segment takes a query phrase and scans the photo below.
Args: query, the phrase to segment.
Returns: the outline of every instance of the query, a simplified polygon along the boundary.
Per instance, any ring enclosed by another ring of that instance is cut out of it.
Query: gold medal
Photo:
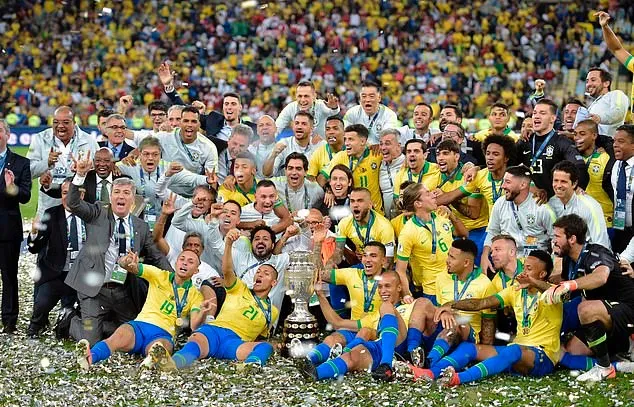
[[[530,328],[528,327],[524,327],[522,331],[523,333],[523,335],[528,335],[530,332]]]
[[[182,318],[178,317],[176,320],[176,326],[181,327],[182,327],[184,322]]]

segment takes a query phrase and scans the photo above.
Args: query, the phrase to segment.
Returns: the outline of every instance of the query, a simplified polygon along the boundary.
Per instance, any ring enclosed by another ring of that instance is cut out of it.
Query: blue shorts
[[[236,356],[239,346],[245,343],[235,332],[229,329],[207,324],[205,324],[195,331],[203,335],[204,335],[208,342],[209,353],[203,358],[212,358],[234,360],[238,359]]]
[[[535,356],[534,361],[534,365],[533,369],[529,372],[529,376],[534,377],[542,377],[551,373],[554,369],[554,364],[550,359],[545,353],[543,349],[538,347],[529,347],[534,352]]]
[[[578,307],[581,302],[582,298],[580,295],[563,304],[563,317],[561,329],[561,333],[565,334],[569,332],[573,332],[580,328],[581,325],[578,314]]]
[[[345,344],[349,344],[355,338],[357,334],[357,332],[348,330],[337,330],[335,332],[343,336],[346,342],[345,343]]]
[[[127,353],[132,354],[139,354],[145,356],[146,354],[146,348],[152,343],[160,339],[164,339],[171,343],[173,348],[173,340],[171,334],[156,325],[150,323],[133,320],[126,323],[133,328],[135,337],[135,343],[133,349]]]
[[[480,265],[480,259],[483,249],[484,243],[486,236],[486,227],[485,227],[475,229],[471,230],[470,229],[468,238],[476,243],[478,250],[478,254],[475,258],[475,265],[478,266]]]
[[[361,344],[367,349],[369,353],[372,358],[372,365],[371,370],[373,371],[377,369],[381,361],[382,357],[382,341],[383,340],[379,339],[374,341],[368,341]],[[404,341],[394,349],[396,353],[403,355],[407,350],[407,346],[406,341]]]

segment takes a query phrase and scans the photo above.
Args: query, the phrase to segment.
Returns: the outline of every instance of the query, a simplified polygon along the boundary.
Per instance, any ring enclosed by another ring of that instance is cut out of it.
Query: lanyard
[[[383,162],[387,169],[387,176],[390,184],[390,188],[393,189],[393,182],[391,172],[390,164],[386,162]]]
[[[368,131],[370,131],[371,132],[374,125],[377,119],[379,114],[381,111],[382,106],[379,106],[379,110],[372,117],[368,126]]]
[[[421,183],[421,181],[426,171],[427,161],[425,164],[418,175],[418,181],[417,179],[416,183]],[[408,180],[411,182],[413,179],[413,175],[411,171],[411,168],[408,168],[407,175],[408,173]]]
[[[524,230],[520,221],[519,216],[515,207],[515,205],[513,201],[509,201],[509,202],[511,206],[514,217],[518,228],[519,228],[520,232],[523,232]]]
[[[589,168],[589,166],[592,160],[592,158],[595,158],[595,155],[597,153],[597,149],[595,148],[593,152],[586,158],[587,157],[583,157],[585,164],[586,170],[590,169]],[[597,158],[599,156],[597,155],[596,155]]]
[[[359,166],[364,158],[368,156],[369,154],[369,148],[366,147],[363,153],[359,159],[358,159],[356,167],[354,165],[353,167],[354,161],[354,157],[352,156],[349,157],[349,167],[352,173],[357,168],[359,168]]]
[[[522,291],[522,306],[523,310],[522,327],[529,327],[529,316],[539,297],[539,295],[533,296],[532,301],[530,305],[527,304],[528,292],[525,287]]]
[[[372,302],[374,296],[377,290],[378,286],[377,281],[373,279],[372,287],[369,291],[368,286],[368,279],[365,271],[361,271],[361,275],[363,283],[364,295],[364,312],[369,312]]]
[[[308,209],[310,208],[310,204],[309,199],[307,188],[305,182],[303,186],[304,192],[304,207],[301,209]],[[293,210],[289,197],[288,183],[286,183],[285,186],[285,196],[286,202],[289,212],[293,212]]]
[[[172,281],[172,289],[173,287],[175,305],[176,305],[177,318],[181,317],[182,310],[183,310],[187,303],[187,299],[189,290],[189,287],[185,288],[185,290],[182,298],[179,298],[177,284],[176,286],[175,277]]]
[[[570,261],[568,269],[569,275],[567,279],[572,280],[576,279],[578,271],[579,266],[584,258],[585,256],[586,244],[584,243],[578,259],[577,262],[573,262],[571,258]]]
[[[133,223],[131,220],[129,215],[128,214],[127,220],[128,226],[129,224],[130,234],[130,246],[129,250],[132,251],[134,250],[134,234]],[[115,240],[115,244],[118,245],[120,237],[119,236],[118,231],[115,231],[114,236]],[[115,219],[115,224],[117,223],[118,219]],[[114,226],[117,230],[118,226],[118,225]],[[125,255],[126,253],[121,254],[120,252],[120,255]],[[122,237],[125,239],[126,237],[127,236]]]
[[[193,157],[190,150],[188,148],[180,136],[180,129],[177,129],[177,132],[175,133],[179,140],[188,157],[192,163],[196,163],[197,162]]]
[[[530,163],[530,167],[532,168],[535,163],[539,158],[543,152],[547,145],[555,134],[555,130],[551,130],[551,131],[544,141],[542,143],[537,151],[538,152],[535,152],[536,142],[536,135],[533,135],[532,146],[532,152],[533,156]]]
[[[254,181],[251,190],[247,193],[240,188],[239,185],[236,185],[236,189],[241,193],[248,202],[248,203],[252,203],[253,201],[249,198],[248,194],[254,194],[255,192],[255,179]]]
[[[454,179],[458,172],[462,168],[462,164],[460,162],[457,167],[446,177],[438,187],[439,188],[440,188],[446,183]],[[420,183],[420,179],[418,182]]]
[[[329,161],[331,161],[333,156],[332,151],[329,144],[326,144],[325,148],[329,158]]]
[[[492,177],[491,173],[489,171],[489,179],[491,183],[492,193],[492,203],[494,204],[501,196],[503,192],[502,187],[503,180],[499,180],[499,188],[496,188],[496,182]]]
[[[415,215],[414,214],[414,219],[419,223],[423,226],[422,227],[426,229],[431,233],[432,237],[432,255],[436,254],[437,242],[437,236],[435,222],[435,217],[433,213],[431,215],[431,229],[429,228],[425,222],[421,220]]]
[[[139,174],[141,186],[142,194],[145,198],[145,189],[146,183],[144,178],[144,174],[143,170],[141,166],[139,166]],[[157,183],[160,176],[160,169],[158,165],[156,169],[156,173]],[[151,179],[151,175],[149,172],[147,175],[149,180]]]
[[[252,269],[259,266],[265,262],[267,260],[261,260],[251,265],[244,270],[244,272],[239,276],[241,280],[242,278],[242,277]]]
[[[353,224],[355,228],[358,237],[361,241],[362,245],[364,246],[370,241],[370,237],[371,229],[373,225],[375,218],[374,212],[370,210],[370,215],[366,228],[365,240],[362,236],[361,232],[360,227],[356,220],[353,219]]]
[[[269,298],[267,297],[263,302],[252,290],[252,294],[257,304],[258,308],[262,311],[266,321],[267,330],[270,327],[272,316],[271,317],[272,311],[272,306]],[[266,306],[266,308],[264,304],[268,305]]]
[[[68,148],[68,155],[66,160],[67,164],[68,171],[71,167],[72,163],[72,157],[70,157],[77,154],[75,153],[78,153],[75,149],[77,142],[78,137],[77,132],[74,133],[76,133],[72,138],[70,142],[70,146]],[[56,142],[56,137],[53,135],[52,145],[50,146],[55,150],[53,151],[58,151],[57,143]],[[48,168],[50,169],[56,167],[56,163],[51,167]]]
[[[513,285],[517,276],[522,270],[520,266],[521,263],[517,259],[516,264],[516,269],[511,280],[511,286]],[[508,278],[503,269],[499,271],[502,284],[504,289],[507,288],[507,280]]]
[[[460,293],[458,293],[458,289],[459,281],[457,277],[454,280],[454,301],[458,301],[462,298],[471,282],[474,280],[476,274],[475,270],[470,273],[470,274],[464,284]]]

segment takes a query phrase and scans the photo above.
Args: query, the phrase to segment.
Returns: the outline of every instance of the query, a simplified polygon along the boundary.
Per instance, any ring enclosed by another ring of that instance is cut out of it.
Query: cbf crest
[[[450,231],[450,227],[448,223],[444,223],[443,226],[443,230],[444,228],[445,232],[449,232]]]
[[[529,214],[526,216],[527,222],[528,224],[533,225],[535,224],[536,220],[535,215],[533,214]]]
[[[600,165],[596,164],[595,164],[591,166],[591,170],[593,174],[599,174],[600,170]]]
[[[546,148],[545,153],[545,155],[548,157],[552,157],[554,153],[554,147],[551,145],[550,145]]]

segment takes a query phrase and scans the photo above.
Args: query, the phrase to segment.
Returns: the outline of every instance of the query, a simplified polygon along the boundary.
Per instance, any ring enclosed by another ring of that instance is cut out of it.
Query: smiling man
[[[279,132],[281,132],[289,126],[297,112],[301,111],[308,112],[315,118],[315,133],[323,137],[326,132],[325,125],[328,117],[339,114],[340,109],[337,98],[333,94],[328,94],[326,100],[317,99],[316,95],[315,86],[311,81],[301,81],[296,85],[295,96],[296,100],[286,105],[279,115],[275,123]]]
[[[385,216],[390,220],[396,212],[394,201],[394,181],[398,173],[405,163],[405,157],[402,151],[402,146],[399,140],[399,132],[393,129],[389,129],[381,131],[379,145],[383,160],[380,167],[379,184],[383,200]]]
[[[477,132],[474,136],[474,139],[480,142],[484,142],[489,136],[494,135],[507,136],[511,138],[515,141],[519,140],[519,135],[512,130],[508,125],[510,119],[509,108],[506,104],[499,102],[492,104],[489,112],[488,119],[490,126],[490,128]]]
[[[274,119],[268,115],[264,115],[257,120],[257,133],[258,139],[249,145],[247,151],[254,156],[256,164],[258,177],[263,177],[262,171],[264,163],[271,153],[275,145],[275,138],[277,131]]]
[[[125,158],[128,154],[134,150],[135,148],[125,142],[125,134],[127,127],[125,117],[118,114],[114,114],[106,118],[104,125],[104,133],[108,139],[98,143],[100,147],[108,147],[112,152],[116,162]]]
[[[239,229],[250,230],[263,226],[269,226],[277,234],[282,233],[286,228],[292,224],[292,218],[290,212],[284,204],[279,198],[275,184],[269,180],[262,180],[257,183],[255,191],[255,201],[242,207],[242,212],[240,217],[241,221],[239,225]]]
[[[279,177],[272,179],[277,189],[278,195],[291,213],[291,214],[296,215],[298,211],[315,207],[318,203],[322,201],[324,196],[324,191],[317,182],[306,180],[306,174],[308,167],[308,161],[304,155],[300,153],[292,153],[286,157],[285,168],[285,177]]]
[[[593,99],[592,103],[588,106],[588,110],[593,121],[598,124],[600,134],[613,137],[618,127],[623,124],[626,116],[629,104],[629,99],[623,91],[619,90],[610,90],[612,83],[612,75],[608,72],[600,68],[595,67],[589,70],[586,77],[586,93]]]
[[[401,184],[406,181],[410,181],[424,184],[427,190],[432,191],[438,187],[438,181],[440,178],[440,169],[436,163],[432,163],[426,160],[427,145],[420,139],[413,139],[406,142],[405,147],[405,162],[396,176],[394,180],[394,190],[393,197],[396,201],[399,197]]]

